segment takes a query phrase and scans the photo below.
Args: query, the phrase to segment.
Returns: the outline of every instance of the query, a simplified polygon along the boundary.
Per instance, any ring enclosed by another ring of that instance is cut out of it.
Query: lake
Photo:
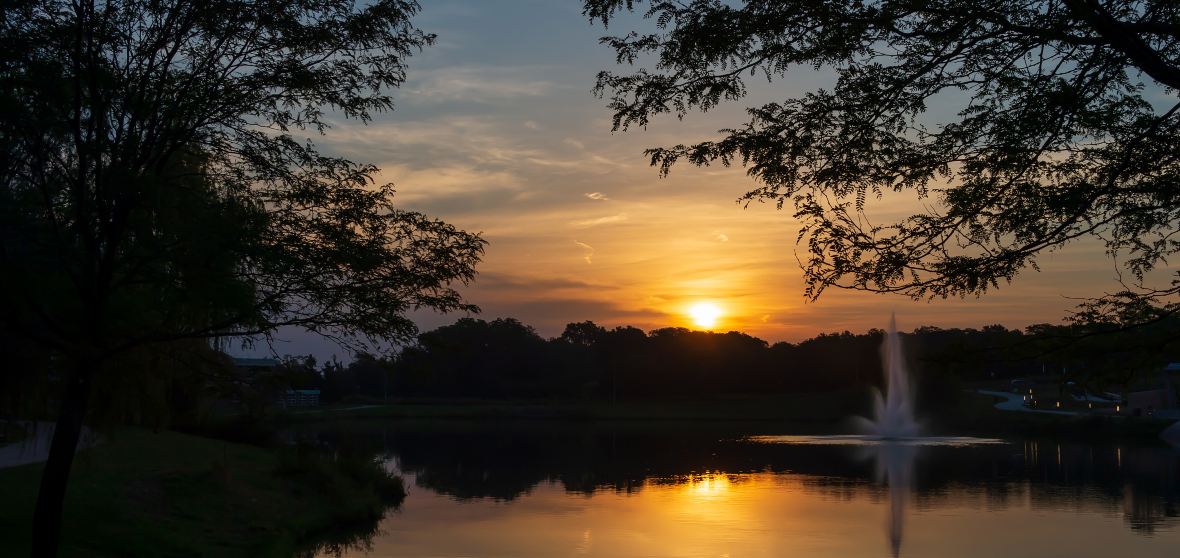
[[[1094,442],[1041,439],[977,440],[973,445],[954,440],[924,446],[869,443],[854,439],[816,436],[806,428],[789,428],[791,436],[772,426],[719,423],[580,423],[512,421],[371,421],[304,426],[288,435],[345,453],[378,454],[407,481],[409,495],[399,509],[389,511],[366,541],[342,550],[343,556],[536,558],[565,557],[806,557],[899,556],[915,557],[1176,556],[1180,545],[1180,451],[1159,442]]]

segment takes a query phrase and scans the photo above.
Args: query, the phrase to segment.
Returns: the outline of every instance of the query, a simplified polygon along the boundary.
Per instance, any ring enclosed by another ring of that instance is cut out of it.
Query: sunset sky
[[[742,208],[735,200],[756,185],[741,169],[679,167],[662,180],[643,155],[643,148],[718,137],[716,130],[744,122],[744,105],[782,98],[823,85],[829,76],[815,71],[769,85],[756,79],[750,101],[703,114],[691,114],[682,122],[667,116],[646,129],[612,134],[609,109],[591,93],[597,71],[614,68],[613,52],[596,41],[602,35],[631,28],[605,30],[582,17],[579,1],[526,0],[494,2],[471,0],[434,0],[425,3],[416,25],[438,35],[438,44],[410,60],[408,83],[395,93],[396,110],[376,117],[368,126],[342,120],[324,137],[312,138],[324,151],[381,166],[383,179],[397,184],[400,204],[481,234],[490,243],[476,283],[464,292],[483,309],[481,318],[516,317],[546,336],[558,335],[567,322],[590,320],[606,326],[630,324],[646,329],[668,326],[694,326],[687,310],[703,300],[721,309],[715,330],[741,330],[772,342],[801,340],[821,332],[882,327],[894,310],[904,330],[920,325],[976,327],[995,322],[1014,328],[1040,322],[1058,322],[1080,297],[1114,289],[1115,267],[1096,243],[1078,244],[1040,260],[1042,271],[1026,270],[1015,283],[979,299],[915,302],[903,297],[830,290],[817,302],[806,302],[797,258],[805,257],[805,247],[795,245],[797,227],[790,210],[778,211],[768,204]],[[897,216],[912,201],[892,200],[875,208],[874,218]],[[415,316],[423,330],[439,326],[461,316]],[[302,353],[300,346],[276,351]]]

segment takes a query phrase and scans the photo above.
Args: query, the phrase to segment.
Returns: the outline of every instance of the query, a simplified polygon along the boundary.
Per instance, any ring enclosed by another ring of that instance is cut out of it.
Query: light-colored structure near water
[[[240,369],[251,371],[263,371],[272,369],[278,366],[278,360],[271,358],[257,358],[231,357],[234,366]]]
[[[1156,416],[1162,418],[1173,418],[1180,419],[1180,394],[1176,393],[1180,385],[1180,363],[1169,363],[1162,371],[1162,384],[1159,388],[1128,393],[1127,398],[1127,413],[1136,416]]]
[[[321,390],[317,389],[288,389],[278,396],[278,405],[283,408],[316,407],[320,405]],[[256,373],[268,371],[278,366],[279,362],[271,358],[252,358],[232,357],[233,362],[236,367],[245,371]]]
[[[280,405],[284,408],[309,407],[315,407],[320,405],[320,389],[302,389],[298,390],[292,389],[288,389],[280,398]]]

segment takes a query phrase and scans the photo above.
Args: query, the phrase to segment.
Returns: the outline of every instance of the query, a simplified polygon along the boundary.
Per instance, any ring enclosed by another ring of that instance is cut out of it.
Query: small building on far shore
[[[1161,375],[1162,379],[1161,386],[1155,389],[1131,392],[1127,394],[1127,408],[1125,413],[1134,416],[1156,416],[1162,418],[1180,418],[1180,405],[1178,401],[1177,389],[1180,385],[1180,363],[1169,363],[1162,371]]]
[[[234,366],[240,369],[251,371],[263,371],[272,369],[277,367],[279,363],[276,359],[270,358],[255,358],[231,357]]]
[[[309,407],[317,407],[320,403],[320,395],[321,391],[318,389],[288,389],[280,398],[279,403],[281,407],[286,408]]]
[[[1157,410],[1166,408],[1166,401],[1163,389],[1154,389],[1129,392],[1127,395],[1127,404],[1126,413],[1135,416],[1144,416],[1153,415]]]
[[[280,408],[316,407],[320,405],[320,397],[321,391],[317,389],[288,389],[278,394],[275,402]],[[254,358],[232,357],[234,366],[250,375],[256,375],[270,372],[279,366],[279,361],[272,358]]]

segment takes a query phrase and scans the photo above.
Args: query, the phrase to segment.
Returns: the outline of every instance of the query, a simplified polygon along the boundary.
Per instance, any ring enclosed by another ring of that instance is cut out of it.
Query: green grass
[[[387,477],[372,464],[341,465],[317,454],[291,451],[286,453],[175,433],[134,430],[116,432],[108,441],[77,456],[67,495],[61,556],[290,556],[303,542],[352,524],[373,524],[388,503],[399,502],[404,495],[399,479]],[[0,541],[1,556],[21,556],[29,553],[31,519],[41,467],[32,465],[0,470],[0,521],[6,534]]]

